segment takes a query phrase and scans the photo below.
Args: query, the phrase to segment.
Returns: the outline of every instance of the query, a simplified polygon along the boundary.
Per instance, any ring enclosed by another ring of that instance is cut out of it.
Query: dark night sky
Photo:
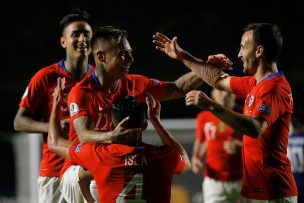
[[[192,1],[188,0],[162,1],[87,1],[75,0],[73,1],[44,1],[34,4],[29,1],[17,2],[11,1],[7,7],[2,7],[1,17],[2,21],[2,27],[1,31],[2,41],[1,57],[3,66],[1,70],[0,79],[2,84],[1,89],[0,131],[13,131],[13,119],[18,108],[19,101],[32,75],[42,67],[56,62],[63,58],[65,54],[59,43],[59,36],[58,23],[61,17],[66,14],[72,9],[78,8],[85,9],[91,14],[97,26],[114,25],[128,30],[130,43],[133,49],[133,55],[135,59],[131,72],[163,80],[171,81],[188,71],[182,64],[169,58],[163,54],[155,50],[152,41],[152,36],[157,30],[171,37],[177,35],[181,46],[198,57],[205,59],[209,54],[224,53],[234,61],[236,74],[241,72],[241,64],[237,57],[243,26],[250,22],[271,22],[277,24],[282,30],[284,41],[283,49],[279,65],[279,69],[284,71],[293,88],[296,112],[302,111],[300,105],[303,101],[300,90],[304,82],[301,77],[304,73],[302,66],[303,48],[303,38],[304,34],[303,25],[304,16],[301,7],[289,1],[280,2],[276,1],[253,1],[249,3],[232,1]],[[194,117],[198,111],[195,107],[185,107],[183,99],[163,103],[163,118],[171,118]]]

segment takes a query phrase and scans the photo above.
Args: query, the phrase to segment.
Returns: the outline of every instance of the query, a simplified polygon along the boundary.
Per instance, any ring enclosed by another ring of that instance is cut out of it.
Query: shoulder
[[[36,72],[32,78],[36,80],[50,78],[48,77],[55,76],[57,74],[58,64],[56,63],[51,65],[50,65],[42,68]]]
[[[214,115],[210,112],[208,111],[202,111],[198,113],[196,117],[197,120],[202,120],[206,118],[209,118]]]

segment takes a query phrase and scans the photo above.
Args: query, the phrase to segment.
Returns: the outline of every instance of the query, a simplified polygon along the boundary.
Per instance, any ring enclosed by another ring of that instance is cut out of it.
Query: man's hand
[[[57,85],[55,89],[54,88],[53,97],[54,97],[53,101],[56,106],[59,105],[61,106],[64,102],[64,97],[63,90],[65,87],[65,78],[59,78],[61,77],[57,78]]]
[[[153,42],[155,45],[157,50],[163,52],[172,58],[178,60],[180,60],[184,51],[177,43],[177,38],[176,36],[171,40],[165,35],[161,33],[157,32],[154,36],[153,34]]]
[[[193,155],[191,162],[192,170],[195,174],[196,173],[202,172],[203,168],[203,164],[202,162],[198,157],[194,156]]]
[[[210,107],[213,102],[214,104],[214,101],[210,98],[203,92],[201,91],[194,90],[192,91],[191,91],[186,94],[186,98],[185,98],[187,107],[188,106],[193,105],[197,106],[203,110],[210,110]]]
[[[130,144],[140,142],[142,141],[142,128],[135,128],[129,129],[124,127],[124,125],[128,122],[129,118],[130,117],[126,117],[120,122],[112,132],[112,143],[121,144]]]
[[[233,69],[232,67],[233,63],[232,62],[228,57],[223,54],[215,54],[217,55],[212,55],[208,56],[207,64],[208,63],[218,67],[221,67],[222,71],[224,69],[228,69],[232,70]]]
[[[161,107],[160,102],[151,95],[152,96],[146,97],[147,108],[148,106],[147,113],[148,117],[150,121],[160,120],[160,115]]]

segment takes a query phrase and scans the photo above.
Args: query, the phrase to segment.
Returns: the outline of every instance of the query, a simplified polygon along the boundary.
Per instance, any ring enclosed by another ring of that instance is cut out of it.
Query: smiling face
[[[253,38],[253,32],[254,31],[250,30],[244,33],[241,40],[241,45],[240,50],[238,56],[238,58],[242,60],[243,62],[243,72],[248,74],[253,75],[256,73],[258,64],[258,60],[256,56],[256,47]]]
[[[129,71],[130,67],[134,60],[132,56],[132,49],[127,39],[128,38],[122,38],[118,44],[112,42],[108,50],[104,52],[104,55],[105,59],[103,65],[103,66],[105,70],[109,76],[116,80],[120,79],[124,79],[127,78]]]
[[[92,29],[90,25],[87,22],[83,21],[75,21],[66,26],[63,32],[61,39],[60,38],[62,47],[66,49],[66,51],[67,55],[71,58],[87,57],[90,53],[91,49],[90,48],[90,42],[92,35]]]

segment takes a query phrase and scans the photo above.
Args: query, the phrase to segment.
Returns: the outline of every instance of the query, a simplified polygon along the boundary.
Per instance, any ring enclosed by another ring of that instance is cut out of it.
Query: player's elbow
[[[48,150],[54,153],[56,150],[57,146],[55,142],[52,142],[48,141]]]
[[[84,133],[81,133],[77,134],[77,136],[78,138],[80,143],[84,143],[89,141],[88,140]]]
[[[14,130],[17,131],[22,131],[23,127],[22,129],[21,120],[21,119],[19,115],[16,115],[14,119]]]

